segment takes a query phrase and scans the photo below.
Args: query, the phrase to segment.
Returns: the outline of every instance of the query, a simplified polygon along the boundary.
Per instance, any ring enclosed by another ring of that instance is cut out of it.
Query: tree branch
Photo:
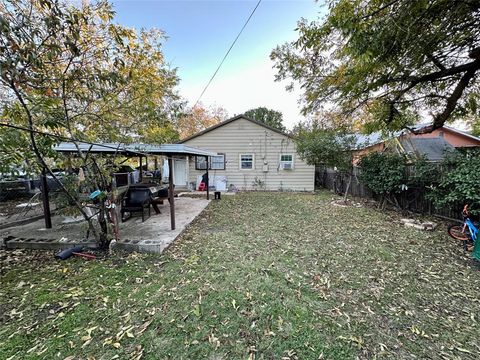
[[[88,222],[90,230],[92,231],[96,239],[98,239],[98,235],[96,230],[91,222],[91,220],[82,207],[78,202],[70,193],[52,171],[43,158],[37,146],[34,134],[35,132],[33,125],[33,119],[32,115],[28,106],[25,102],[23,97],[18,90],[15,85],[13,80],[10,85],[20,103],[24,110],[27,116],[29,133],[32,149],[41,165],[49,174],[60,187],[69,199],[69,200],[73,202],[84,218]]]
[[[413,129],[409,128],[414,134],[418,134],[429,133],[437,129],[442,127],[446,121],[454,111],[456,107],[458,101],[461,97],[464,91],[468,86],[471,79],[475,76],[476,70],[472,69],[464,74],[451,94],[447,99],[446,105],[445,109],[434,117],[434,120],[432,125],[425,127],[421,129]]]

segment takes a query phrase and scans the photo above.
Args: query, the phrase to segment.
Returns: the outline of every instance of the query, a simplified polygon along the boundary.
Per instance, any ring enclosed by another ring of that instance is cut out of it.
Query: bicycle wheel
[[[463,241],[469,240],[469,235],[464,232],[464,226],[462,225],[450,225],[448,228],[448,233],[452,238]],[[467,230],[468,232],[468,227]]]

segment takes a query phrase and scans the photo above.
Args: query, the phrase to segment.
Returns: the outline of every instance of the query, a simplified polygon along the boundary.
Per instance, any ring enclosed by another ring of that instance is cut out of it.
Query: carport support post
[[[168,193],[170,206],[171,229],[171,230],[175,230],[175,213],[174,198],[174,194],[173,173],[173,161],[172,157],[168,157],[169,177],[169,189]]]
[[[52,228],[51,216],[49,200],[48,188],[48,184],[45,169],[43,169],[41,175],[41,188],[43,200],[43,206],[45,225],[46,228]]]
[[[206,156],[206,186],[207,196],[207,200],[209,200],[209,158],[210,157]]]

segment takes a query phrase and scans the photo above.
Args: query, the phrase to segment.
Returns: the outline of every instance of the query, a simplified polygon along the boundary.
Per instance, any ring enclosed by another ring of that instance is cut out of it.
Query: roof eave
[[[246,120],[273,131],[289,138],[294,139],[294,136],[293,136],[273,127],[272,127],[257,120],[249,118],[242,114],[226,120],[218,124],[212,126],[197,133],[179,141],[178,144],[181,144],[188,141],[205,134],[211,131],[228,124],[242,118]]]

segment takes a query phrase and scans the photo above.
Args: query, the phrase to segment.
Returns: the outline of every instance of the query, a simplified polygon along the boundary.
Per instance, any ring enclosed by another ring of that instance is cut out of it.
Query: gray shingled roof
[[[441,137],[431,138],[421,138],[409,137],[400,140],[407,154],[414,154],[418,156],[425,156],[428,161],[442,161],[445,157],[446,153],[455,151],[455,148],[452,146]]]

